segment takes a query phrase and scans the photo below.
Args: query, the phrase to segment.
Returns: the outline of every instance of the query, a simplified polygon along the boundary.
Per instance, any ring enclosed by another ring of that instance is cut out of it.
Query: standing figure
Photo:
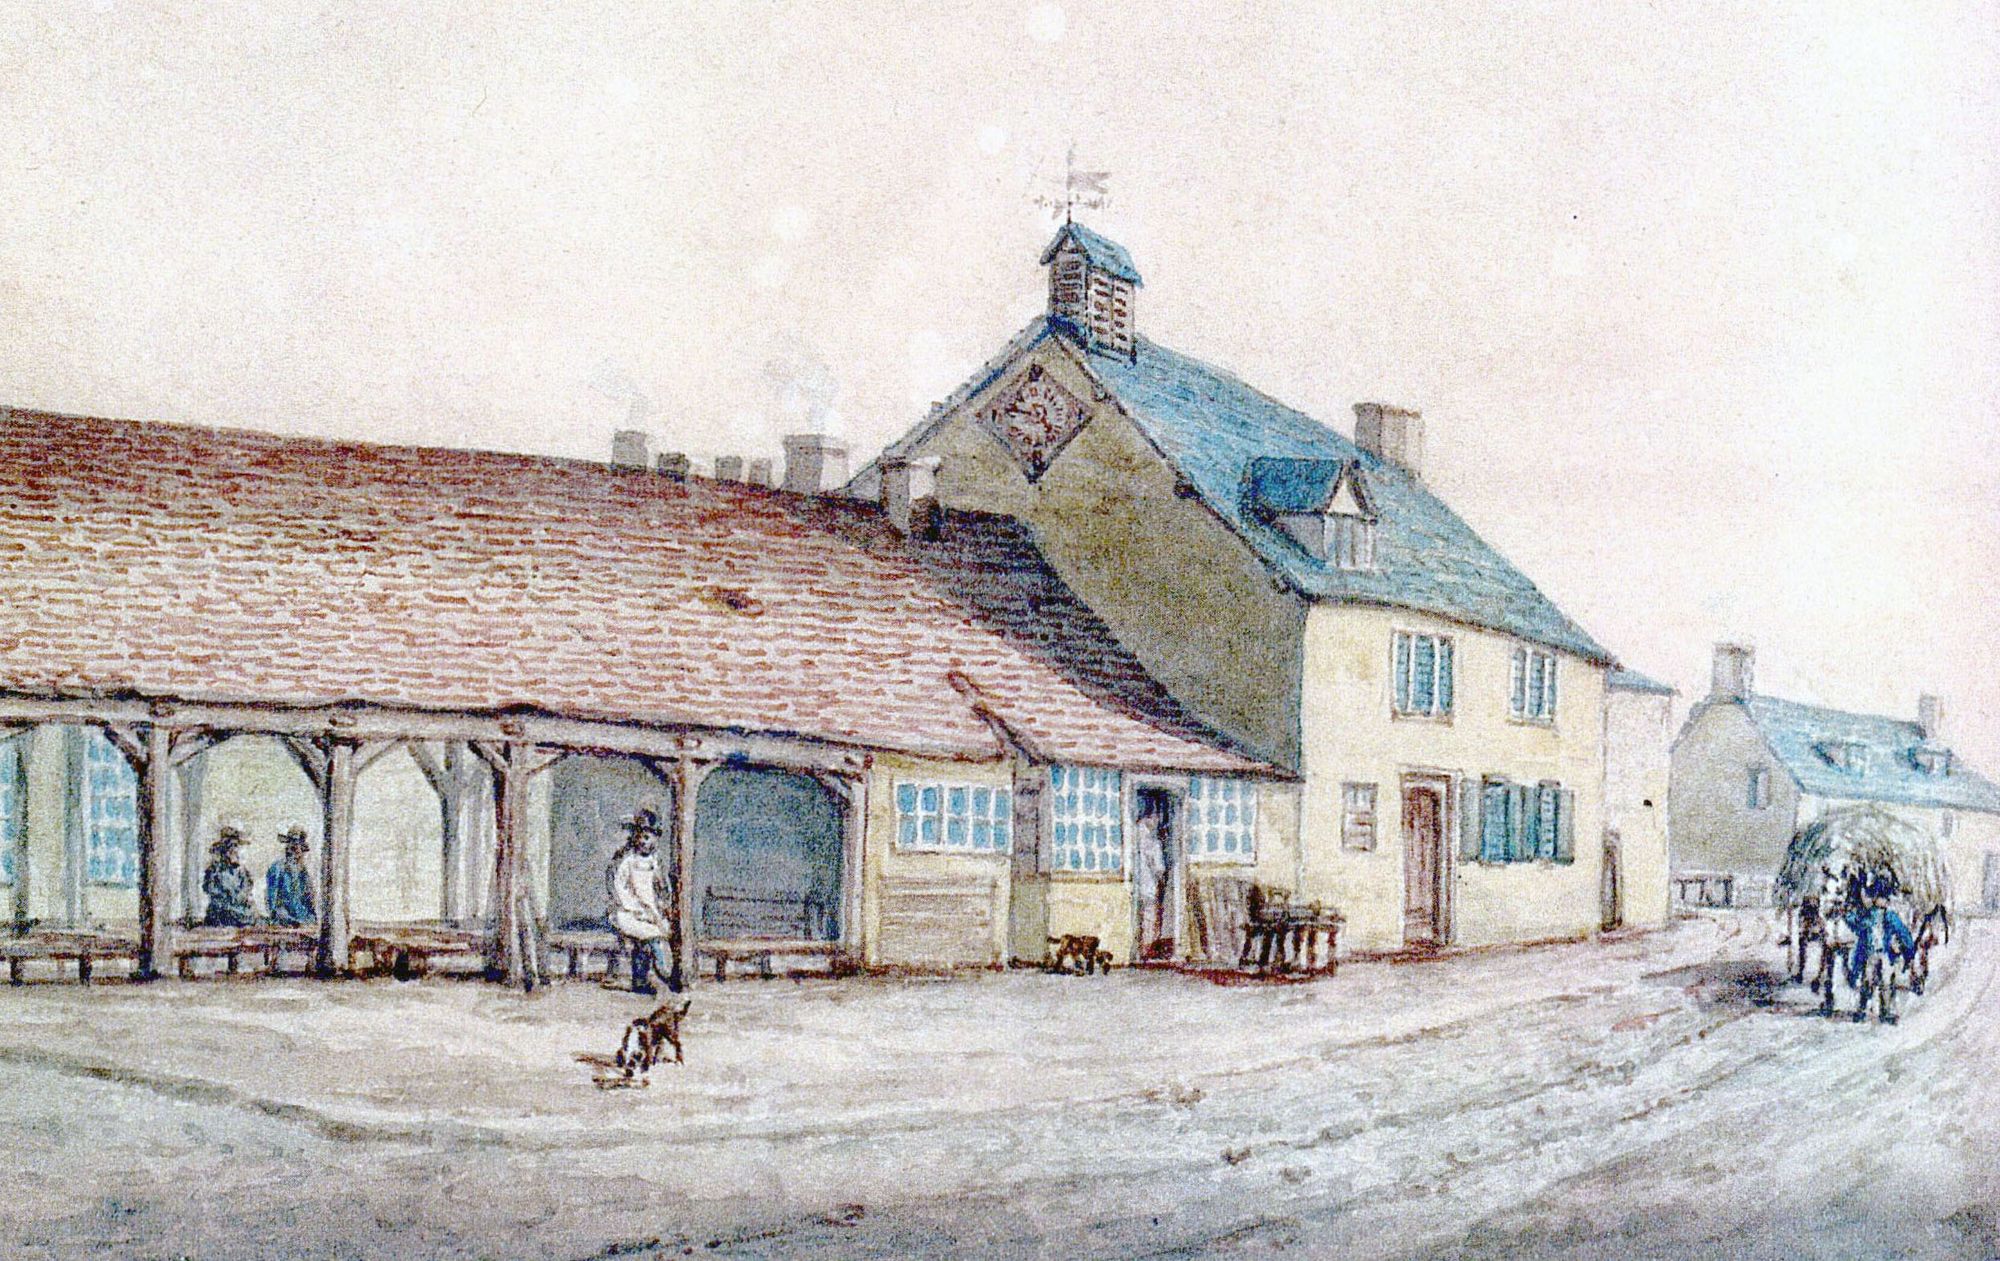
[[[293,826],[282,835],[283,853],[267,870],[265,883],[267,911],[272,924],[294,927],[309,925],[317,921],[313,881],[307,862],[309,844],[304,828]]]
[[[624,825],[628,839],[615,853],[607,873],[608,921],[629,952],[631,963],[631,987],[635,993],[655,995],[654,974],[670,979],[665,949],[673,927],[661,903],[661,885],[656,850],[661,827],[654,812],[641,809]]]
[[[244,839],[239,828],[226,825],[220,828],[202,879],[202,890],[207,900],[203,925],[215,927],[245,927],[255,922],[251,901],[253,882],[252,872],[240,861],[239,853]]]

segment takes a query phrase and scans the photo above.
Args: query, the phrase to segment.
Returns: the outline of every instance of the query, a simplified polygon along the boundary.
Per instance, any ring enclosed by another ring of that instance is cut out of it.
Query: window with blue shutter
[[[1450,637],[1398,631],[1394,633],[1392,665],[1395,674],[1393,692],[1396,711],[1401,714],[1448,717],[1453,707],[1453,645]]]
[[[1530,786],[1499,779],[1486,779],[1479,788],[1480,821],[1476,857],[1468,834],[1466,855],[1482,863],[1508,863],[1542,861],[1569,862],[1573,859],[1572,820],[1574,794],[1552,781]]]
[[[1518,645],[1513,649],[1510,676],[1509,713],[1516,719],[1538,722],[1553,722],[1556,712],[1556,692],[1557,660],[1554,654]]]
[[[896,847],[901,850],[976,853],[1005,853],[1011,851],[1012,805],[1010,789],[963,783],[898,781],[895,790],[897,816]]]
[[[1056,766],[1050,769],[1051,815],[1053,826],[1052,862],[1055,870],[1064,872],[1119,873],[1123,870],[1123,815],[1122,776],[1116,771],[1093,768]]]

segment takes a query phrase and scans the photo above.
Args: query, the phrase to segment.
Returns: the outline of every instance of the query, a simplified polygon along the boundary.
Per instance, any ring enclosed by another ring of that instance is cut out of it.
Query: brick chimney
[[[827,435],[807,433],[789,435],[783,438],[784,460],[783,490],[808,494],[832,493],[839,490],[848,480],[848,449],[844,443]]]
[[[1745,700],[1754,693],[1754,650],[1750,645],[1733,643],[1717,643],[1714,648],[1711,698],[1718,700]]]
[[[658,473],[673,480],[684,481],[691,473],[691,461],[689,456],[682,452],[660,453],[656,458],[655,468]]]
[[[649,434],[639,430],[619,430],[614,433],[612,446],[611,463],[616,467],[644,469],[649,466]]]
[[[900,534],[934,537],[939,512],[936,485],[937,471],[940,461],[935,458],[911,459],[905,456],[885,456],[877,462],[881,480],[881,504],[886,518]]]
[[[714,476],[717,481],[740,482],[744,480],[744,457],[735,455],[715,457],[714,466]]]
[[[1420,477],[1424,443],[1424,425],[1419,411],[1376,402],[1354,404],[1356,444],[1365,451],[1404,469],[1412,475]]]
[[[1940,697],[1930,694],[1924,694],[1919,696],[1918,707],[1918,722],[1923,740],[1927,743],[1943,742],[1944,705]]]

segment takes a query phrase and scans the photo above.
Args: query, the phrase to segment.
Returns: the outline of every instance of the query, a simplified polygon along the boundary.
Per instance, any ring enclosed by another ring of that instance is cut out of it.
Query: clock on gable
[[[978,416],[982,424],[1010,450],[1031,481],[1038,479],[1089,417],[1089,407],[1045,372],[1039,364],[1034,364]]]

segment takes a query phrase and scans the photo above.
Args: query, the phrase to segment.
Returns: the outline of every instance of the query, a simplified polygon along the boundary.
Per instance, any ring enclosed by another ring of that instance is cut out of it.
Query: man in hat
[[[202,879],[202,889],[207,901],[203,925],[215,927],[243,927],[254,923],[251,901],[253,878],[251,872],[240,860],[239,854],[244,839],[240,829],[226,824],[220,828]]]
[[[307,861],[309,845],[304,827],[293,826],[282,834],[283,851],[281,857],[271,864],[266,873],[266,904],[271,923],[283,926],[304,926],[316,923],[316,907],[313,883]]]
[[[658,818],[651,810],[639,810],[624,825],[628,838],[614,855],[607,874],[608,909],[607,918],[630,954],[632,991],[642,994],[656,994],[653,974],[669,977],[666,947],[671,931],[669,916],[661,905],[659,868],[656,851],[660,830]]]

